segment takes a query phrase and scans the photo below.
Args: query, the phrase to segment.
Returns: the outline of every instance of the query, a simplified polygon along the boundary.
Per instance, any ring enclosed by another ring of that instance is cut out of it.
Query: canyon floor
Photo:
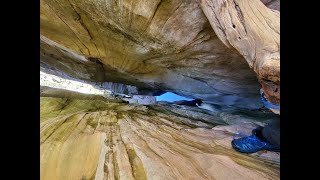
[[[84,95],[72,93],[73,97],[64,93],[65,97],[40,97],[41,112],[40,135],[41,179],[49,180],[68,179],[174,179],[279,179],[280,171],[280,153],[270,152],[260,152],[253,154],[242,154],[233,150],[230,143],[234,134],[238,132],[248,133],[258,125],[248,122],[239,124],[227,125],[220,120],[214,122],[201,117],[201,113],[190,109],[188,117],[183,117],[178,113],[173,113],[190,107],[159,104],[145,106],[126,103],[120,100],[108,99],[93,95]]]

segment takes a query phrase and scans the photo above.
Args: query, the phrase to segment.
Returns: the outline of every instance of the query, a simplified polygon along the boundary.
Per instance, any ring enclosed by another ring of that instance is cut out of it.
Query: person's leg
[[[262,132],[263,137],[264,137],[271,143],[275,145],[281,146],[280,145],[280,120],[276,120],[271,123],[263,127]]]
[[[259,127],[253,130],[252,131],[252,135],[243,137],[238,139],[233,139],[231,143],[232,147],[237,151],[238,151],[242,153],[254,153],[261,150],[266,150],[271,151],[280,152],[280,119],[278,118],[274,118],[270,123],[263,127]]]

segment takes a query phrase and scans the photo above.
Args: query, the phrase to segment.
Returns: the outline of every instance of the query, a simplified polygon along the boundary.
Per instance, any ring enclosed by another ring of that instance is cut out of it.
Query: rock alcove
[[[280,179],[280,153],[270,152],[260,152],[252,154],[241,154],[232,149],[230,143],[234,134],[240,131],[249,134],[256,126],[263,126],[274,120],[279,120],[279,116],[266,109],[261,109],[260,88],[264,90],[267,100],[280,106],[280,0],[274,0],[150,0],[146,1],[142,0],[40,0],[40,178],[44,180],[89,179],[225,179]],[[191,100],[200,100],[206,105],[201,108],[178,100],[174,103],[165,101],[157,101],[157,97],[168,91]]]

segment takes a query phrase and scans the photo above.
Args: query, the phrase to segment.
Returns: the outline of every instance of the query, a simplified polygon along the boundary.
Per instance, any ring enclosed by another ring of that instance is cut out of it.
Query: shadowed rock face
[[[128,104],[115,100],[94,96],[82,95],[78,93],[70,93],[64,90],[46,90],[46,96],[56,96],[54,97],[40,97],[40,171],[41,179],[49,180],[88,179],[196,179],[279,179],[279,154],[270,152],[264,153],[257,153],[249,155],[239,153],[232,149],[230,142],[234,134],[240,131],[248,134],[256,125],[247,121],[240,124],[233,124],[226,126],[218,126],[227,122],[217,116],[205,116],[201,109],[197,110],[193,107],[181,106],[177,107],[162,105],[145,106]],[[183,113],[184,109],[187,113]]]
[[[145,1],[139,0],[131,1],[125,0],[115,1],[47,0],[41,0],[40,24],[41,38],[40,56],[42,64],[57,71],[61,71],[72,77],[84,80],[102,82],[106,81],[132,85],[144,89],[157,91],[166,90],[188,97],[205,100],[210,103],[230,105],[249,108],[258,108],[262,106],[259,97],[259,85],[254,71],[250,69],[246,61],[235,49],[226,47],[219,39],[214,32],[198,3],[191,0],[153,0]]]
[[[261,2],[269,8],[272,9],[279,11],[280,11],[280,0],[261,0]]]
[[[237,0],[198,0],[211,25],[219,38],[226,46],[234,48],[242,55],[243,55],[248,63],[254,70],[257,74],[263,90],[268,101],[276,105],[280,105],[280,11],[276,10],[280,8],[280,0],[270,1],[250,0],[245,1]]]
[[[113,91],[119,94],[142,95],[153,95],[168,91],[194,99],[200,99],[205,103],[199,107],[173,104],[162,102],[145,106],[127,103],[122,96],[110,96],[87,95],[59,89],[40,86],[40,175],[42,180],[94,179],[98,180],[111,179],[182,179],[279,179],[280,171],[280,153],[261,152],[248,155],[236,152],[231,146],[232,136],[239,131],[248,134],[258,126],[263,126],[272,120],[277,120],[279,116],[252,109],[261,107],[258,78],[265,76],[268,81],[261,83],[267,94],[278,103],[280,88],[275,94],[273,88],[279,86],[273,82],[279,80],[277,68],[271,75],[268,68],[277,66],[260,66],[249,68],[256,59],[245,55],[255,53],[251,48],[254,40],[264,41],[246,34],[240,37],[250,40],[249,47],[240,45],[233,38],[229,26],[232,21],[221,16],[225,26],[215,26],[214,20],[209,22],[197,0],[40,0],[40,69],[45,72],[90,83]],[[226,6],[243,24],[237,10],[246,8],[251,4],[244,0],[239,6]],[[271,9],[279,10],[279,0],[262,0],[264,4]],[[232,4],[237,1],[202,0],[201,2],[226,3]],[[219,28],[226,32],[228,36],[221,36]],[[258,58],[260,62],[264,63],[265,58]],[[259,57],[266,57],[263,51]],[[232,43],[228,48],[226,42]],[[258,50],[264,50],[262,45]],[[264,5],[259,1],[258,6]]]

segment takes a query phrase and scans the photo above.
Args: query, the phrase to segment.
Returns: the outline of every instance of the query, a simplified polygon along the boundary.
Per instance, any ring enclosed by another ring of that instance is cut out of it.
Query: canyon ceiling
[[[262,151],[251,154],[241,154],[231,147],[232,136],[239,132],[250,134],[253,129],[270,123],[275,120],[279,121],[280,116],[262,108],[260,96],[260,87],[264,90],[267,100],[280,106],[280,0],[44,0],[40,0],[40,71],[69,79],[88,83],[112,91],[103,95],[89,95],[52,87],[40,86],[40,175],[42,180],[91,179],[101,180],[108,179],[244,179],[280,179],[280,153],[267,151]],[[183,96],[204,101],[210,108],[204,109],[193,106],[161,102],[145,105],[129,103],[119,95],[158,95],[166,91],[170,91]]]
[[[225,37],[221,36],[222,31],[214,31],[220,28],[225,32],[230,32],[233,28],[227,26],[227,21],[216,28],[213,21],[206,17],[205,13],[209,16],[204,5],[211,1],[175,0],[120,0],[116,1],[94,0],[83,1],[79,0],[40,0],[40,64],[41,70],[62,76],[75,78],[86,81],[99,82],[112,82],[135,86],[142,90],[153,92],[161,91],[171,91],[188,97],[201,99],[210,103],[230,105],[249,108],[258,108],[262,106],[259,95],[260,82],[270,100],[279,105],[280,95],[280,76],[277,70],[264,66],[264,71],[259,71],[261,64],[265,60],[256,60],[258,65],[251,68],[253,59],[247,58],[256,53],[264,57],[266,53],[260,53],[264,46],[256,40],[241,34],[247,46],[240,45],[231,40],[233,32],[227,33]],[[267,8],[259,1],[254,0],[257,6],[264,6],[263,10],[275,16],[279,15],[277,1],[261,1],[275,10]],[[240,2],[237,6],[231,5],[232,1],[227,1],[227,7],[239,9],[246,8],[248,4]],[[251,52],[253,47],[259,48],[255,51]],[[242,19],[247,18],[244,12]],[[247,48],[246,52],[241,48]]]

